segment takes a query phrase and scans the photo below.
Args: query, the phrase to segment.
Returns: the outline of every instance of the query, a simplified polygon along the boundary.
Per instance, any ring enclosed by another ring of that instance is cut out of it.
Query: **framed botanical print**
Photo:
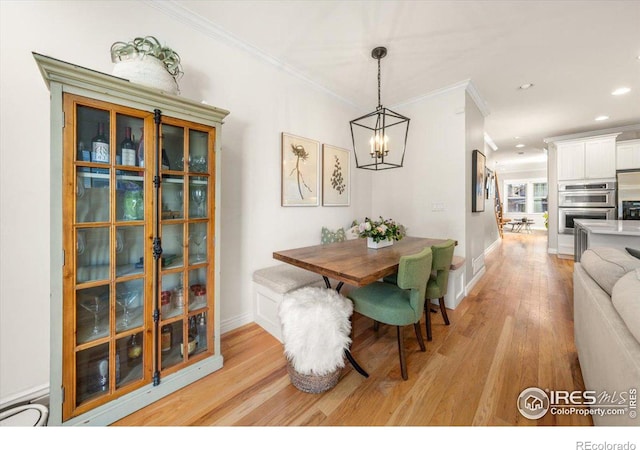
[[[282,132],[281,148],[282,169],[281,178],[281,206],[319,206],[319,164],[320,142]]]
[[[472,157],[472,212],[483,212],[485,208],[485,155],[478,150],[473,150]]]
[[[323,196],[323,206],[350,206],[350,151],[325,144],[323,144],[322,188]]]

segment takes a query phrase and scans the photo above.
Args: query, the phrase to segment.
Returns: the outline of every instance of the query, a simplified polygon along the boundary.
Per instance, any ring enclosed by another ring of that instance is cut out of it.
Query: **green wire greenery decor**
[[[163,63],[167,71],[176,79],[182,76],[183,74],[179,56],[175,51],[168,47],[161,45],[159,41],[153,36],[147,36],[145,37],[138,37],[128,42],[123,42],[119,41],[112,44],[111,49],[111,56],[112,62],[116,63],[120,61],[129,59],[137,55],[152,55]]]

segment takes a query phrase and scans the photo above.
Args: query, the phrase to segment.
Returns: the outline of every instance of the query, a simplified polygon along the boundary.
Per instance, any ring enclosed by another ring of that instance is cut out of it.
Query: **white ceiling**
[[[373,47],[386,46],[389,54],[382,60],[382,105],[391,107],[429,94],[469,79],[490,111],[485,120],[485,130],[497,145],[496,159],[502,164],[512,159],[535,159],[543,155],[544,138],[640,123],[640,1],[267,1],[218,1],[184,0],[170,3],[171,11],[216,31],[228,41],[308,79],[367,112],[377,106],[377,62],[370,56]],[[631,88],[631,93],[614,97],[611,92],[622,85]],[[595,122],[595,116],[608,115],[610,120]],[[534,83],[529,90],[517,89],[523,83]],[[523,149],[515,149],[517,143],[526,144]]]

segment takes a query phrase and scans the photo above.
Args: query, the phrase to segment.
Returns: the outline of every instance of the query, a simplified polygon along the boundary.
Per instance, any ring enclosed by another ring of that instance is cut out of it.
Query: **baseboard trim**
[[[499,247],[502,241],[500,238],[498,238],[488,247],[485,249],[484,254],[486,256]]]
[[[13,405],[29,403],[36,401],[44,404],[41,399],[48,397],[50,389],[49,382],[23,391],[13,395],[0,399],[0,410],[3,410]]]
[[[250,323],[254,321],[252,313],[246,313],[223,321],[222,320],[220,326],[221,334],[223,334]]]
[[[465,296],[469,295],[469,293],[477,283],[484,275],[486,272],[486,267],[483,266],[478,272],[469,282],[465,287]]]
[[[548,248],[548,253],[551,254],[557,254],[558,252],[557,248]]]

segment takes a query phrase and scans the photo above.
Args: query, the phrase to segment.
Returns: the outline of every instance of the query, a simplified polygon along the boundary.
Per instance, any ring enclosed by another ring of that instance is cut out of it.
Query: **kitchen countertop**
[[[577,219],[573,221],[589,232],[595,234],[619,235],[634,236],[640,236],[640,221],[636,220],[601,220]]]

